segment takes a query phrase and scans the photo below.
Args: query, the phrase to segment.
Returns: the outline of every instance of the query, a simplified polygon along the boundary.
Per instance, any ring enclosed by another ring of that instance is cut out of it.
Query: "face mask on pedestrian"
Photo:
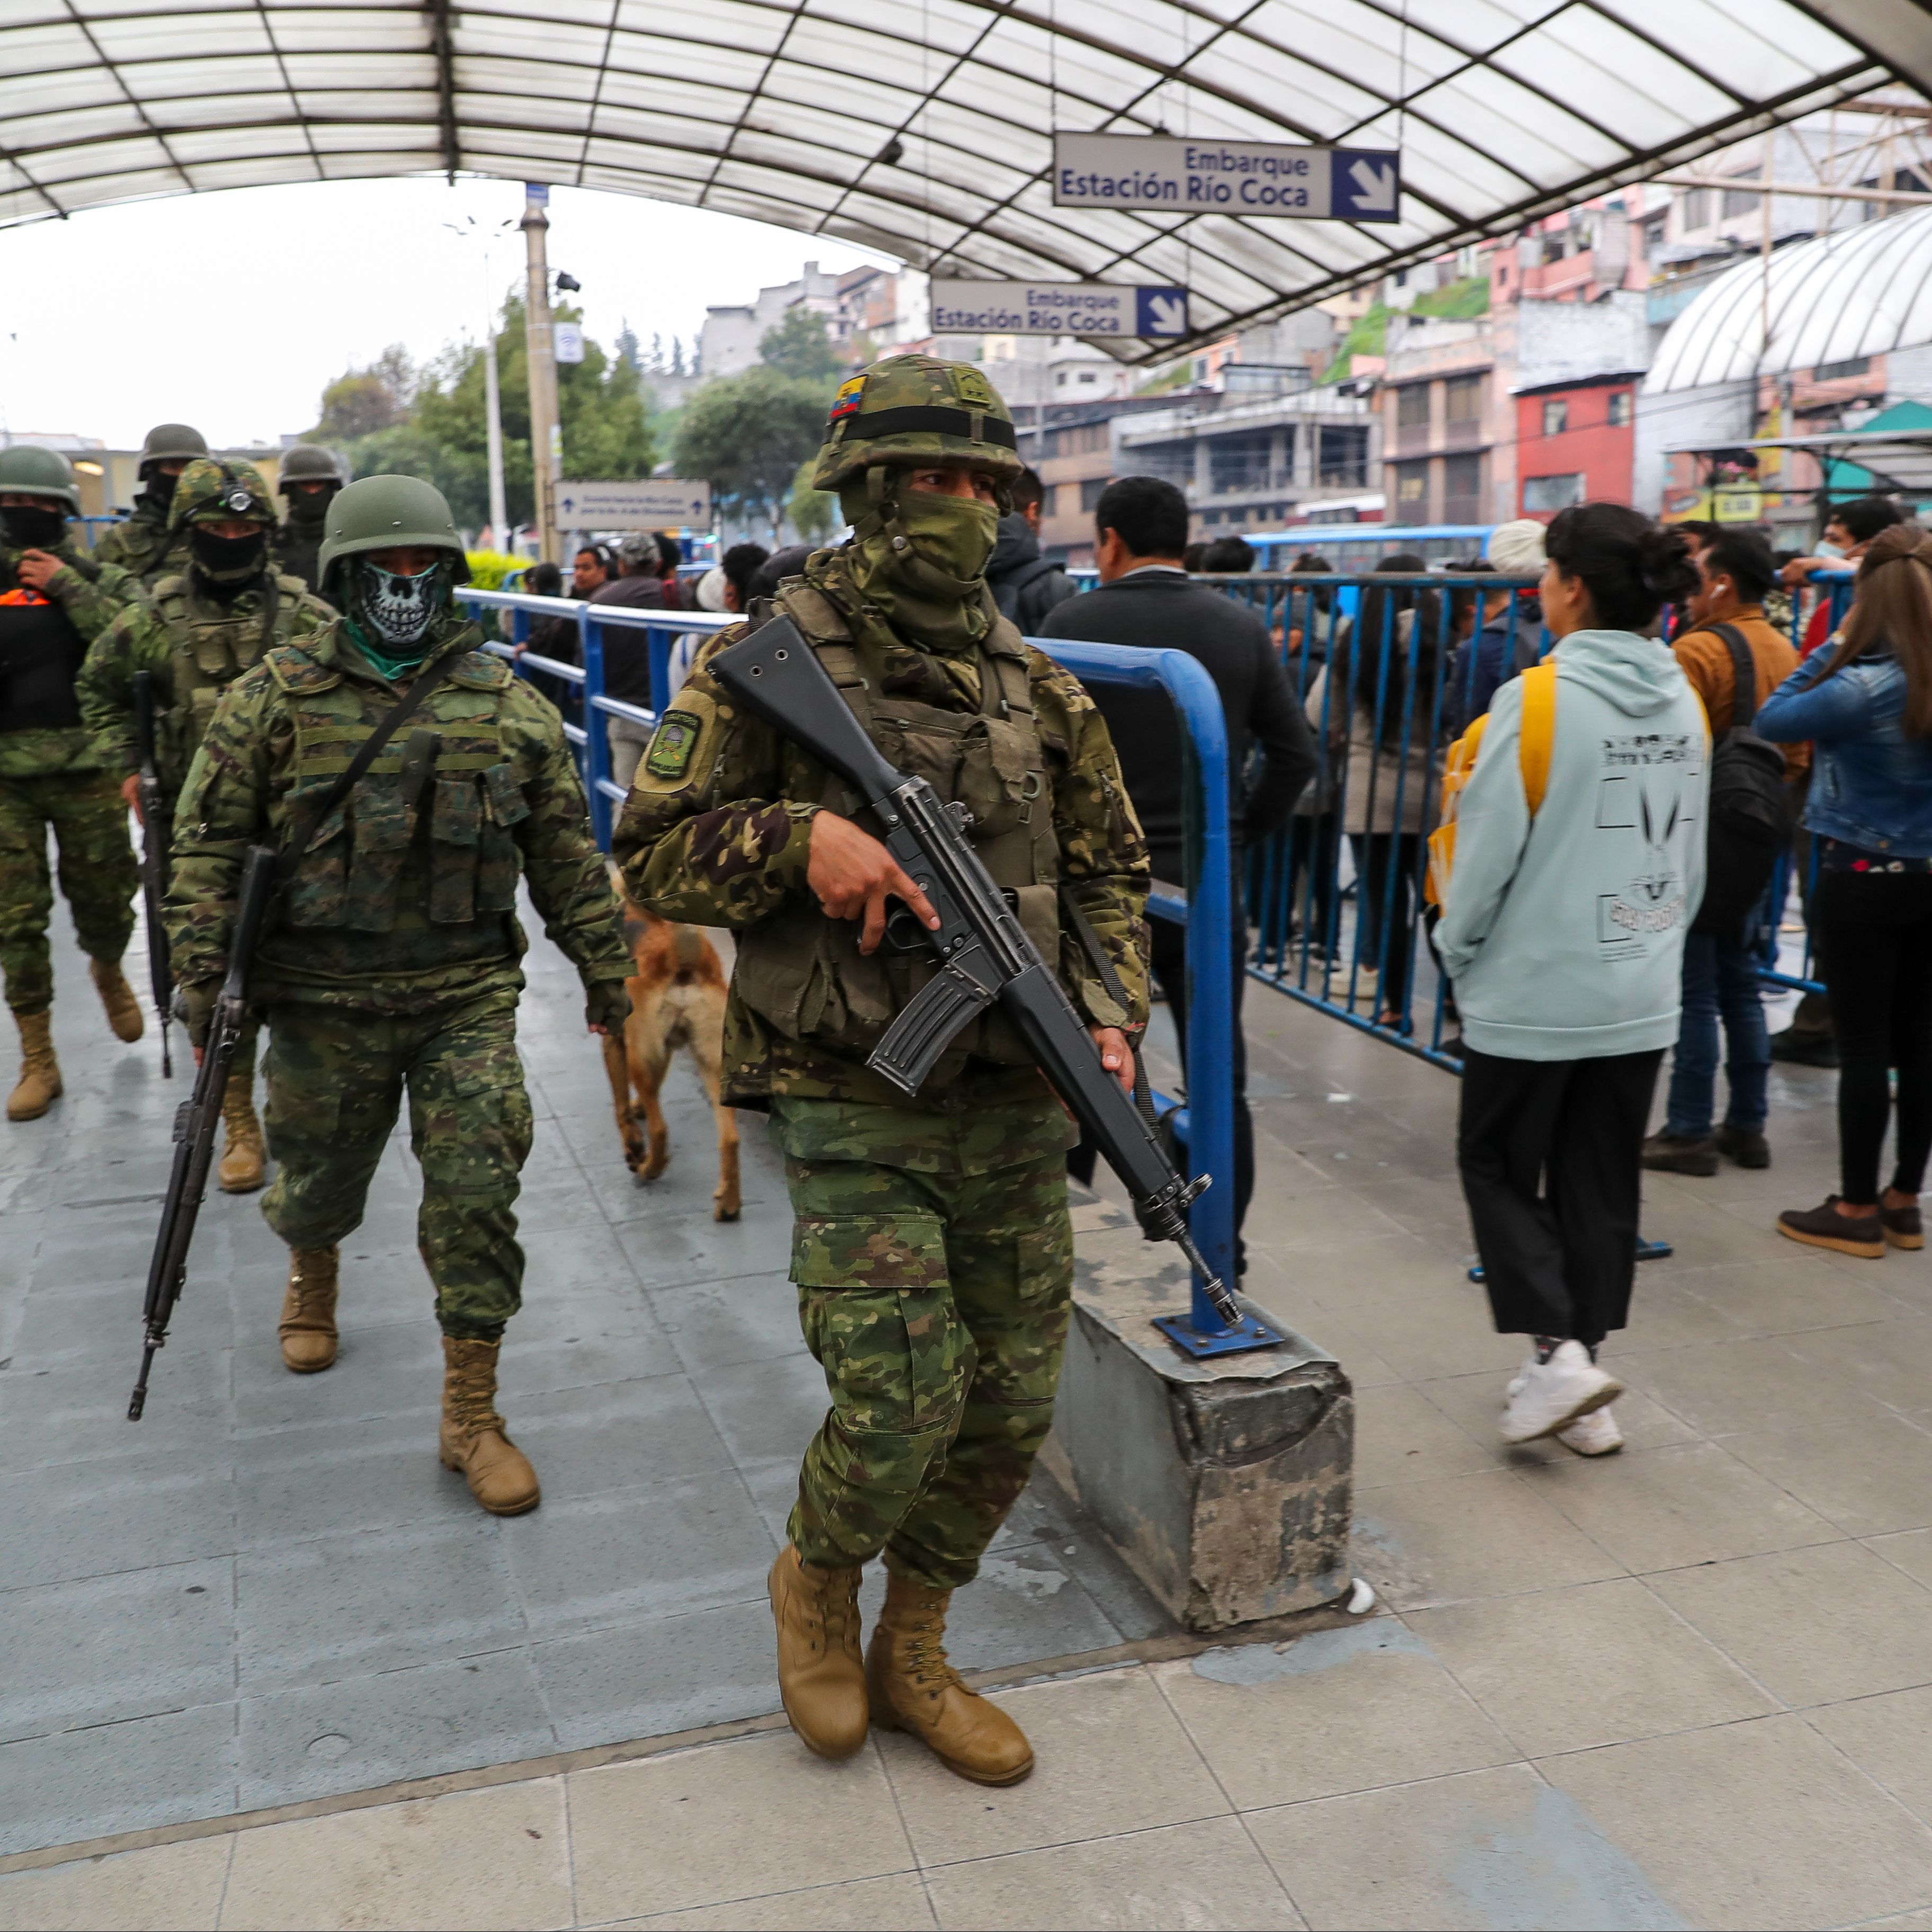
[[[419,662],[427,648],[432,622],[448,601],[449,576],[446,566],[440,562],[416,574],[403,574],[388,571],[365,556],[356,558],[351,566],[351,616],[362,638],[383,661],[377,667],[388,671],[392,665],[406,665]]]
[[[260,574],[266,558],[266,532],[259,528],[244,537],[221,536],[201,525],[194,525],[190,532],[190,550],[198,574],[215,586],[240,586]]]
[[[62,511],[40,506],[13,505],[0,510],[0,523],[3,523],[8,545],[21,549],[49,549],[58,544],[64,536],[66,518]]]
[[[997,539],[999,512],[996,506],[970,497],[909,489],[902,474],[875,468],[841,492],[842,508],[854,526],[873,525],[848,551],[855,582],[868,601],[921,642],[942,650],[966,648],[984,637],[989,628],[984,574]]]

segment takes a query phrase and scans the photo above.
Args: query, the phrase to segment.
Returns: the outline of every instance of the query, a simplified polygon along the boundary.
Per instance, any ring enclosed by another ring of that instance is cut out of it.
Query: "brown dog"
[[[740,1144],[734,1112],[721,1103],[721,1070],[726,980],[718,953],[700,928],[667,921],[626,901],[624,913],[636,973],[626,983],[632,1006],[622,1041],[606,1037],[604,1054],[626,1162],[641,1182],[652,1181],[664,1172],[670,1157],[668,1126],[659,1102],[659,1090],[675,1049],[688,1048],[717,1114],[721,1180],[714,1193],[714,1219],[735,1221],[740,1214]],[[639,1127],[632,1096],[634,1088],[648,1130],[648,1146]]]

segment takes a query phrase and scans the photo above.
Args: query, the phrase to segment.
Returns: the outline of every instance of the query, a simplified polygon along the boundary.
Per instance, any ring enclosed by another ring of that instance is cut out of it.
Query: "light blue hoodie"
[[[1496,692],[1474,774],[1460,798],[1455,855],[1446,909],[1435,937],[1444,966],[1453,980],[1466,1042],[1482,1053],[1538,1062],[1600,1057],[1670,1046],[1678,1033],[1682,942],[1703,893],[1709,746],[1704,708],[1667,646],[1624,631],[1576,632],[1558,643],[1555,735],[1546,797],[1531,820],[1520,764],[1522,684],[1514,680]]]

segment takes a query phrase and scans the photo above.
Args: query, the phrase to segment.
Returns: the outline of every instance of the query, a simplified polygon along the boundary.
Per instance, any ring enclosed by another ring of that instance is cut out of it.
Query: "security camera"
[[[568,272],[559,272],[555,280],[558,292],[580,292],[582,284]]]

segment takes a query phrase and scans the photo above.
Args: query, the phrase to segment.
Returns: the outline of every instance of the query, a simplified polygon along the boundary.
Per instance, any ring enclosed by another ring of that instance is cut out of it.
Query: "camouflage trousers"
[[[1064,1118],[1052,1101],[952,1118],[860,1103],[774,1100],[795,1218],[792,1268],[806,1341],[824,1371],[832,1407],[806,1454],[788,1532],[806,1561],[829,1566],[859,1564],[884,1551],[890,1568],[932,1587],[951,1590],[972,1580],[982,1552],[1020,1496],[1049,1426],[1070,1314],[1072,1246],[1066,1196]]]
[[[262,1203],[268,1225],[292,1248],[314,1249],[338,1244],[361,1223],[368,1189],[407,1093],[412,1148],[424,1180],[418,1225],[418,1248],[435,1288],[437,1319],[446,1335],[495,1340],[520,1306],[524,1259],[513,1210],[532,1139],[532,1115],[514,1042],[514,995],[497,992],[413,1015],[392,1015],[304,1003],[280,1003],[268,1010],[266,1135],[278,1171]]]
[[[58,846],[58,879],[83,951],[110,964],[122,958],[134,929],[133,900],[140,887],[140,869],[128,836],[127,807],[114,781],[106,773],[86,772],[0,778],[0,970],[4,970],[7,1004],[17,1014],[44,1012],[53,1002],[53,975],[46,933],[53,905],[53,877],[48,860],[48,830],[52,826]]]

